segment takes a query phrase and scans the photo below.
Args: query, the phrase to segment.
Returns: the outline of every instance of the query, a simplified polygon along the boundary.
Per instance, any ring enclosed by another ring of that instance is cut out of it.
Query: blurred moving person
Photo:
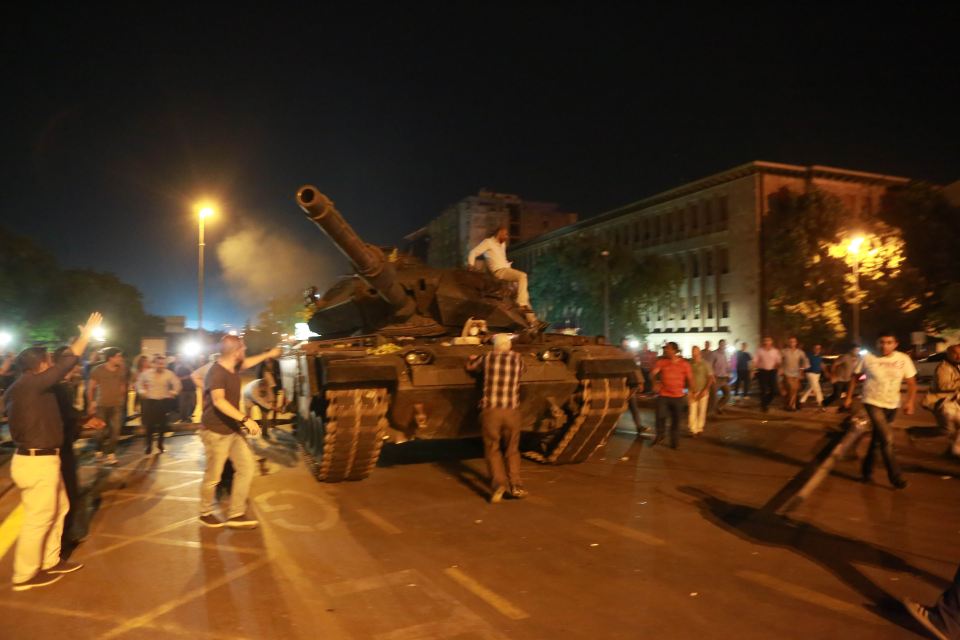
[[[754,359],[761,396],[761,407],[764,412],[769,412],[769,407],[777,393],[778,385],[778,375],[782,362],[781,352],[775,346],[772,338],[767,336],[762,339],[761,346],[757,351]]]
[[[807,356],[809,365],[804,372],[808,386],[799,399],[799,405],[802,406],[812,393],[816,399],[820,412],[825,411],[824,406],[824,398],[821,386],[821,377],[824,372],[823,367],[822,345],[816,344]]]
[[[181,389],[180,379],[166,366],[166,357],[158,355],[153,358],[153,368],[147,370],[138,375],[137,390],[141,398],[142,410],[141,420],[145,433],[145,455],[152,454],[153,434],[157,433],[157,443],[159,452],[164,453],[164,434],[167,428],[167,417],[171,400],[177,397]]]
[[[695,346],[692,349],[690,365],[691,371],[691,382],[688,395],[688,405],[689,409],[688,426],[692,435],[696,437],[703,432],[709,407],[708,396],[714,387],[714,376],[711,366],[704,362],[699,347]]]
[[[753,357],[748,350],[748,343],[742,341],[740,350],[735,355],[736,381],[733,390],[734,395],[739,394],[740,397],[748,397],[750,389],[751,365]]]
[[[859,365],[861,357],[859,344],[850,344],[844,353],[839,356],[830,368],[829,374],[832,385],[831,396],[824,401],[824,407],[829,406],[835,401],[839,401],[845,394],[849,386],[850,381]],[[847,411],[842,402],[838,402],[838,412]]]
[[[781,349],[781,367],[786,388],[785,409],[789,411],[798,411],[797,403],[801,380],[803,373],[810,365],[805,352],[798,347],[797,337],[790,336],[787,340],[787,346]]]
[[[939,426],[955,439],[947,453],[955,457],[960,457],[960,343],[946,349],[945,359],[939,363],[935,371],[930,388],[922,405],[933,412]]]

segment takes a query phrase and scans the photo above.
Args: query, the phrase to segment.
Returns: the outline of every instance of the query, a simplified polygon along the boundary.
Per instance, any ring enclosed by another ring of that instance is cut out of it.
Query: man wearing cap
[[[466,367],[469,372],[483,372],[483,393],[481,401],[481,424],[485,456],[491,480],[491,503],[498,503],[508,491],[511,497],[519,499],[527,495],[520,477],[520,462],[519,443],[522,420],[519,405],[519,394],[520,380],[525,368],[521,355],[512,351],[512,336],[508,334],[496,334],[493,351],[482,356],[472,355]]]
[[[63,422],[53,387],[76,365],[86,347],[91,334],[103,322],[100,313],[92,313],[79,336],[70,346],[70,353],[52,364],[45,349],[35,347],[26,349],[17,356],[17,365],[20,375],[7,391],[4,397],[11,435],[16,447],[11,464],[11,477],[19,489],[23,518],[13,562],[13,591],[23,591],[52,584],[68,573],[81,568],[83,564],[61,560],[60,555],[63,524],[69,505],[61,473],[59,452],[64,440]]]
[[[158,355],[153,358],[152,368],[144,371],[138,376],[136,385],[137,391],[141,398],[141,415],[145,433],[145,455],[152,454],[153,433],[157,433],[157,444],[160,454],[165,451],[163,439],[167,426],[167,416],[170,407],[171,401],[177,397],[181,389],[181,382],[174,372],[167,367],[167,362],[164,356]]]

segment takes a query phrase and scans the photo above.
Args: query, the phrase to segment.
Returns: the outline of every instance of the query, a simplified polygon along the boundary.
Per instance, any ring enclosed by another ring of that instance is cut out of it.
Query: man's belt
[[[18,447],[16,453],[21,455],[34,456],[59,455],[60,449],[58,448],[30,448]]]

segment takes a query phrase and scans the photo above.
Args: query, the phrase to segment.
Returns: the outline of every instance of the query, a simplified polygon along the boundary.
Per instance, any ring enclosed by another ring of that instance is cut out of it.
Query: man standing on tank
[[[477,258],[483,255],[488,269],[496,278],[509,282],[517,282],[518,290],[516,300],[518,305],[532,318],[531,324],[536,321],[530,306],[528,287],[528,277],[526,273],[512,268],[512,263],[507,261],[506,252],[507,242],[509,238],[508,228],[501,225],[496,229],[495,233],[478,244],[468,254],[467,263],[470,268],[474,268]]]
[[[203,408],[200,435],[205,450],[206,466],[201,488],[200,522],[205,526],[250,529],[258,526],[258,521],[246,514],[246,503],[255,468],[254,457],[245,439],[245,435],[260,435],[259,424],[239,410],[241,391],[240,371],[253,367],[269,357],[278,358],[282,353],[279,347],[256,356],[246,357],[244,342],[238,336],[227,335],[220,342],[220,358],[209,369],[203,387]],[[216,491],[225,463],[229,458],[235,470],[231,490],[226,522],[215,515]]]
[[[492,492],[490,498],[490,503],[499,503],[508,491],[511,497],[519,499],[527,495],[520,478],[520,463],[519,442],[522,423],[519,400],[520,380],[525,368],[520,354],[512,351],[512,337],[508,334],[497,334],[494,338],[493,352],[480,356],[472,355],[466,367],[469,372],[483,372],[483,393],[481,401],[481,423],[485,456],[491,478]]]

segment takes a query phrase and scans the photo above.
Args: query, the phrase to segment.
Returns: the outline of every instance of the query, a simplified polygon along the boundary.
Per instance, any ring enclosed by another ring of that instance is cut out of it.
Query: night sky
[[[327,283],[347,267],[292,202],[297,186],[312,181],[327,192],[361,234],[374,243],[392,244],[480,186],[550,201],[589,216],[751,159],[836,166],[915,177],[945,184],[960,179],[960,99],[959,11],[945,7],[884,9],[882,4],[751,6],[711,15],[692,10],[538,4],[522,8],[496,3],[389,10],[354,2],[352,15],[311,5],[263,14],[230,9],[202,11],[184,2],[178,14],[108,13],[86,8],[7,15],[1,20],[3,97],[0,103],[0,223],[52,250],[65,265],[113,272],[142,289],[149,312],[196,318],[196,221],[190,205],[202,196],[218,200],[222,213],[208,228],[206,326],[241,322],[260,308],[274,286],[279,293]],[[231,240],[248,271],[225,276],[217,248]]]

